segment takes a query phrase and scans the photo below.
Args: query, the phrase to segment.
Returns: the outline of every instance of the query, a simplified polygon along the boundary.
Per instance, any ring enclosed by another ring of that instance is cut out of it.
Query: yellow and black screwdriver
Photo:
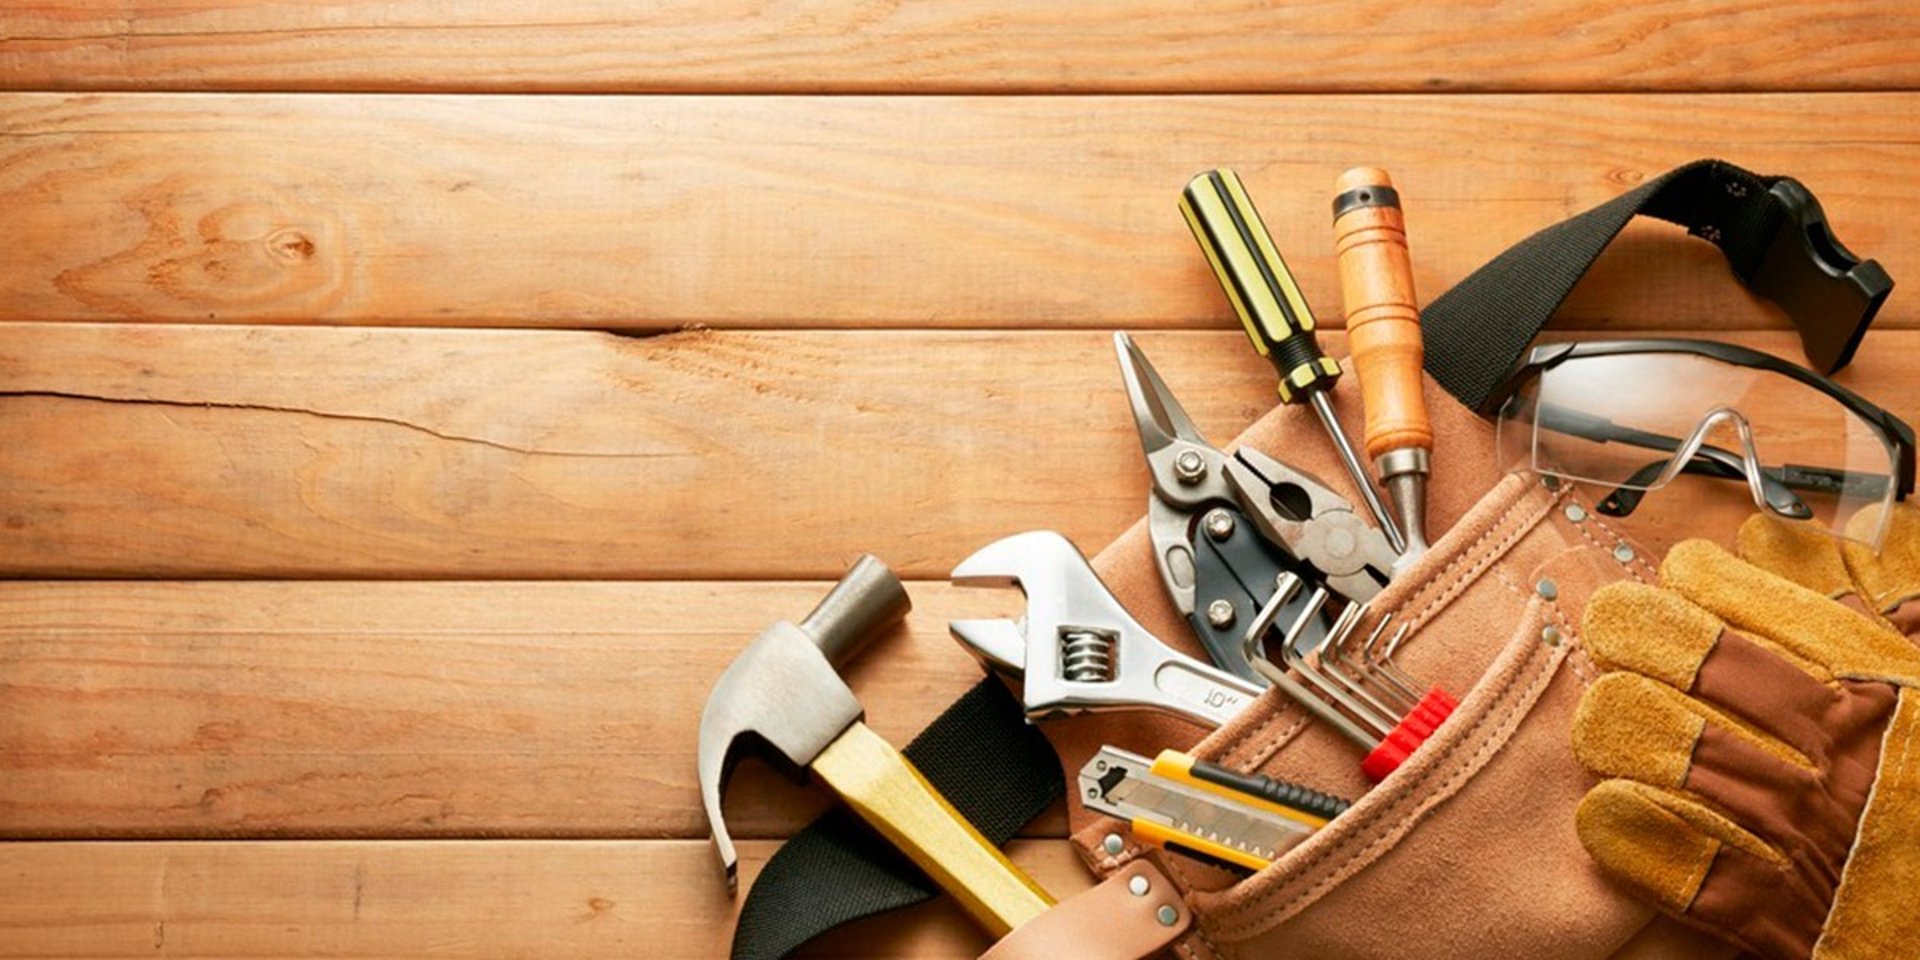
[[[1184,189],[1180,207],[1257,351],[1268,358],[1279,373],[1278,393],[1282,404],[1309,403],[1316,412],[1378,527],[1396,553],[1406,553],[1407,542],[1385,508],[1367,471],[1338,422],[1326,394],[1341,377],[1340,364],[1325,356],[1316,340],[1314,317],[1236,173],[1221,168],[1196,175]]]

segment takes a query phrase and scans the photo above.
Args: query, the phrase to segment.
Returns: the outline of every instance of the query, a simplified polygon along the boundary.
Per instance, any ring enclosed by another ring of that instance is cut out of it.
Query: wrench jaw
[[[973,656],[992,672],[1017,679],[1023,675],[1026,669],[1027,641],[1020,625],[1005,619],[950,621],[949,628],[951,635]]]
[[[1030,719],[1123,709],[1152,709],[1184,716],[1204,725],[1219,726],[1260,695],[1262,688],[1173,650],[1135,620],[1105,586],[1075,546],[1057,532],[1037,531],[1002,539],[975,553],[954,570],[954,582],[965,585],[1020,585],[1029,604],[1022,620],[956,621],[950,631],[975,656],[990,667],[1022,680],[1023,703]]]

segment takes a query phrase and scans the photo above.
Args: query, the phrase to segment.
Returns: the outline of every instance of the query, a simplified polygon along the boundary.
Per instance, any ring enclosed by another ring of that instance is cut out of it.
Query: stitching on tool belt
[[[1224,954],[1207,936],[1200,924],[1197,912],[1187,934],[1174,944],[1175,951],[1187,956],[1198,956],[1198,951],[1191,942],[1196,939],[1208,950],[1208,956],[1216,960]]]
[[[1556,611],[1556,617],[1561,629],[1564,644],[1568,647],[1568,658],[1569,668],[1581,682],[1583,687],[1590,686],[1599,678],[1600,671],[1585,648],[1580,634],[1568,615],[1563,612]]]
[[[1236,739],[1222,755],[1232,763],[1244,766],[1249,763],[1255,766],[1263,765],[1311,722],[1312,717],[1296,704],[1290,702],[1267,718],[1256,728]],[[1290,718],[1294,721],[1285,729],[1268,741],[1259,742],[1267,730],[1284,718]],[[1250,754],[1244,755],[1240,752],[1242,747],[1252,747]]]
[[[1488,724],[1496,715],[1490,714],[1470,728],[1481,739],[1466,763],[1455,766],[1435,790],[1422,789],[1441,767],[1440,758],[1415,782],[1404,785],[1408,790],[1389,806],[1378,811],[1371,819],[1376,822],[1398,814],[1403,807],[1442,795],[1447,796],[1458,783],[1478,772],[1478,765],[1503,745],[1505,738],[1487,736],[1487,732],[1508,726],[1515,713],[1537,701],[1537,693],[1552,677],[1557,659],[1550,653],[1540,667],[1535,669],[1522,697],[1507,698],[1510,685],[1499,695],[1508,702],[1497,718],[1498,724]],[[1266,908],[1265,903],[1269,896],[1257,896],[1244,906],[1244,910],[1260,909],[1264,915],[1255,921],[1223,928],[1220,934],[1255,934],[1257,922],[1276,915],[1286,916],[1303,903],[1317,898],[1327,890],[1346,880],[1341,872],[1361,859],[1369,859],[1382,847],[1396,843],[1409,832],[1434,804],[1430,803],[1414,813],[1400,817],[1398,829],[1379,834],[1366,846],[1349,851],[1311,886],[1295,894],[1277,908]],[[1333,854],[1329,850],[1301,864],[1301,873]],[[1537,648],[1529,657],[1541,656]],[[1260,929],[1269,929],[1281,920]],[[1464,738],[1457,746],[1466,746]]]
[[[1321,863],[1336,855],[1332,845],[1291,868],[1295,877],[1318,873],[1319,878],[1309,887],[1293,894],[1276,907],[1269,902],[1285,887],[1255,894],[1233,912],[1251,919],[1220,926],[1217,934],[1237,941],[1271,928],[1288,919],[1294,909],[1348,879],[1342,873],[1357,862],[1371,859],[1382,847],[1396,844],[1440,801],[1450,797],[1460,781],[1472,777],[1511,736],[1497,736],[1499,730],[1514,728],[1516,715],[1532,709],[1563,657],[1564,649],[1532,645],[1525,658],[1540,661],[1529,673],[1524,667],[1488,696],[1505,705],[1475,721],[1445,753],[1436,756],[1416,780],[1399,785],[1401,796],[1368,817],[1368,825],[1394,822],[1394,828],[1380,833],[1364,847],[1344,851],[1329,870],[1318,870]],[[1471,742],[1474,746],[1465,763],[1447,763]],[[1445,777],[1435,789],[1427,789],[1427,784],[1444,769]],[[1409,804],[1420,807],[1410,815],[1402,812]]]
[[[1580,680],[1583,687],[1590,686],[1598,677],[1599,671],[1581,642],[1578,632],[1568,613],[1556,601],[1548,604],[1550,620],[1560,628],[1563,643],[1568,647],[1568,662],[1570,671]],[[1525,601],[1531,602],[1532,592],[1514,580],[1508,572],[1496,567],[1493,571],[1501,582],[1512,592]],[[1591,545],[1597,549],[1605,550],[1605,545],[1596,542]]]
[[[1474,583],[1486,569],[1503,556],[1522,538],[1536,528],[1563,495],[1557,494],[1544,500],[1537,510],[1523,517],[1510,527],[1505,524],[1512,514],[1503,515],[1500,522],[1490,527],[1432,579],[1447,581],[1446,589],[1431,598],[1407,618],[1409,633],[1407,643],[1416,642],[1421,627],[1432,612],[1450,602]],[[1487,539],[1503,529],[1507,531],[1496,545],[1484,552],[1479,549]],[[1470,559],[1474,560],[1470,570],[1448,580],[1456,566]]]
[[[1622,565],[1636,581],[1650,582],[1649,576],[1657,580],[1657,570],[1647,558],[1646,551],[1602,520],[1599,514],[1578,497],[1571,497],[1586,510],[1588,522],[1574,525],[1588,541],[1604,552],[1611,553],[1611,547],[1624,544],[1634,551],[1634,560]],[[1610,546],[1594,537],[1589,526],[1603,530],[1613,542]]]
[[[1192,926],[1193,935],[1199,939],[1208,949],[1213,956],[1217,958],[1223,955],[1221,950],[1208,936],[1195,916],[1195,922]]]

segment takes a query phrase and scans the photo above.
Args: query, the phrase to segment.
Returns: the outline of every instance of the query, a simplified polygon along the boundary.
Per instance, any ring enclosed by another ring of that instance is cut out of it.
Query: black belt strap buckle
[[[1751,276],[1744,278],[1750,290],[1781,307],[1799,330],[1806,356],[1813,367],[1829,375],[1849,363],[1862,337],[1893,286],[1893,281],[1876,260],[1861,260],[1836,239],[1819,202],[1798,180],[1783,176],[1767,190],[1778,215],[1772,234]]]

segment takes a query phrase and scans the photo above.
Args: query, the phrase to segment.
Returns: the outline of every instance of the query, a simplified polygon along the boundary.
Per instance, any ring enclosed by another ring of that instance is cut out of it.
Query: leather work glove
[[[1711,930],[1753,955],[1771,959],[1912,957],[1920,946],[1920,912],[1912,904],[1920,883],[1920,694],[1920,646],[1819,594],[1737,558],[1712,543],[1695,540],[1675,545],[1661,565],[1662,586],[1614,583],[1595,593],[1585,612],[1585,644],[1605,672],[1584,694],[1574,720],[1573,747],[1580,762],[1607,780],[1590,790],[1575,814],[1583,845],[1606,872],[1670,915]]]
[[[1887,532],[1877,553],[1861,543],[1836,539],[1819,530],[1759,513],[1742,524],[1737,536],[1738,553],[1746,560],[1845,604],[1910,637],[1920,637],[1920,509],[1905,503],[1895,504]],[[1855,527],[1877,522],[1877,513],[1863,512],[1854,518]]]

